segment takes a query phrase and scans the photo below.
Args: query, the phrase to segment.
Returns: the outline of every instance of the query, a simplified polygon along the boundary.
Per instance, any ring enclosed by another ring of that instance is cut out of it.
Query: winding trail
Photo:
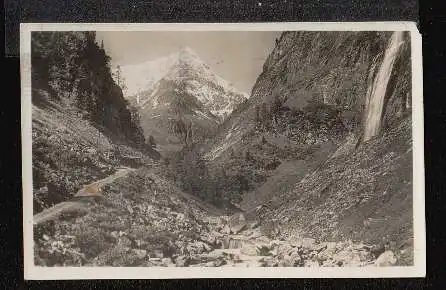
[[[127,167],[120,167],[115,173],[102,179],[83,186],[73,197],[72,199],[64,202],[59,203],[38,213],[34,215],[33,219],[34,225],[37,225],[60,217],[64,215],[76,214],[76,213],[80,214],[88,211],[88,204],[93,200],[98,197],[102,197],[101,189],[104,185],[109,184],[113,182],[117,179],[125,176],[136,169]]]

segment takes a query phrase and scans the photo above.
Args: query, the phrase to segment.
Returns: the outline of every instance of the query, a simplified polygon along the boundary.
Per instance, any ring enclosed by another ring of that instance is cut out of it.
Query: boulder
[[[212,250],[210,246],[207,244],[203,242],[199,241],[195,241],[187,245],[186,248],[189,254],[201,254],[205,252],[208,252]]]
[[[257,256],[258,252],[257,251],[257,247],[253,244],[245,244],[240,250],[241,253],[245,255],[252,256]]]
[[[274,258],[270,256],[265,256],[267,257],[264,257],[260,259],[259,258],[259,262],[260,262],[262,267],[272,267],[274,264]]]
[[[227,261],[223,259],[220,258],[214,261],[216,267],[219,267],[227,264]]]
[[[281,267],[292,267],[292,265],[290,261],[288,260],[284,260],[280,259],[279,262],[278,266]]]
[[[301,246],[305,248],[312,249],[313,249],[313,246],[314,248],[316,242],[315,239],[309,238],[303,238],[301,241]]]
[[[237,234],[246,228],[248,224],[245,216],[243,213],[236,213],[238,214],[234,214],[229,220],[228,224],[231,232],[235,234]]]
[[[147,255],[147,251],[142,249],[133,249],[133,251],[139,260],[140,259],[144,259]]]
[[[254,229],[259,227],[260,225],[259,221],[256,220],[256,221],[250,223],[249,226],[250,229]]]
[[[358,253],[352,253],[351,258],[343,263],[345,264],[343,265],[348,266],[360,266],[361,264],[361,259]]]
[[[172,259],[170,258],[163,258],[161,261],[164,266],[168,266],[173,264]]]
[[[387,266],[394,266],[397,261],[396,257],[392,251],[388,250],[381,254],[375,262],[375,265],[380,267]]]
[[[178,257],[177,257],[175,261],[175,265],[178,267],[188,267],[190,264],[190,258],[186,256],[180,256]]]
[[[209,261],[211,262],[208,262],[203,266],[208,267],[215,267],[216,266],[216,262],[214,261]]]
[[[231,232],[231,227],[230,229],[229,225],[225,225],[220,231],[222,232],[220,233],[226,234],[230,234]]]
[[[319,265],[320,267],[319,262],[312,260],[306,260],[304,264],[305,267],[319,267]]]
[[[288,244],[282,244],[281,246],[280,244],[277,250],[277,254],[279,258],[283,258],[291,254],[292,253],[294,248],[290,245]]]
[[[185,219],[185,215],[182,213],[178,213],[178,215],[176,217],[177,220],[180,221],[184,221]]]
[[[303,265],[302,264],[302,259],[298,253],[295,252],[293,253],[286,258],[290,261],[290,264],[294,267]]]
[[[163,254],[162,250],[154,250],[150,252],[149,256],[152,258],[159,258],[161,260],[164,256],[164,252]]]

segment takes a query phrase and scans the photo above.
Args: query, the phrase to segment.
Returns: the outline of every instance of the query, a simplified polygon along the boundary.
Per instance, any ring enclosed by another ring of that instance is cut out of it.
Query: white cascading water
[[[366,141],[378,134],[380,129],[382,112],[383,111],[384,99],[386,93],[388,82],[390,78],[395,60],[398,54],[397,53],[403,41],[403,31],[397,31],[392,34],[382,62],[378,72],[373,82],[369,88],[366,100],[367,100],[366,117],[364,137],[364,141]]]

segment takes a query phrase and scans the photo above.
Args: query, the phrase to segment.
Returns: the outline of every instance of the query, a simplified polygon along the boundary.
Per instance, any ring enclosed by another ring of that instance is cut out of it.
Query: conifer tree
[[[148,142],[149,147],[153,149],[154,148],[156,148],[156,143],[155,138],[151,135],[150,135],[147,142]]]

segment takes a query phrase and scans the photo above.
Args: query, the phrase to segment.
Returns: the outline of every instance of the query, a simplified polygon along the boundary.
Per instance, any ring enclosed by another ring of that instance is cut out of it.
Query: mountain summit
[[[155,137],[160,145],[175,143],[172,133],[172,123],[176,120],[181,120],[194,126],[195,138],[211,136],[217,127],[236,107],[247,99],[247,94],[238,92],[232,85],[218,75],[189,47],[181,47],[177,52],[162,58],[136,65],[122,67],[122,73],[128,86],[127,98],[138,110],[141,116],[141,123],[147,137],[151,135]]]
[[[181,81],[184,83],[183,87],[188,93],[192,93],[204,107],[217,117],[222,119],[229,115],[236,106],[248,98],[248,94],[240,92],[229,83],[214,72],[190,47],[184,46],[177,52],[161,58],[134,65],[122,66],[122,72],[123,76],[126,80],[127,90],[127,96],[130,100],[139,104],[146,103],[158,85],[157,83],[162,80]]]

